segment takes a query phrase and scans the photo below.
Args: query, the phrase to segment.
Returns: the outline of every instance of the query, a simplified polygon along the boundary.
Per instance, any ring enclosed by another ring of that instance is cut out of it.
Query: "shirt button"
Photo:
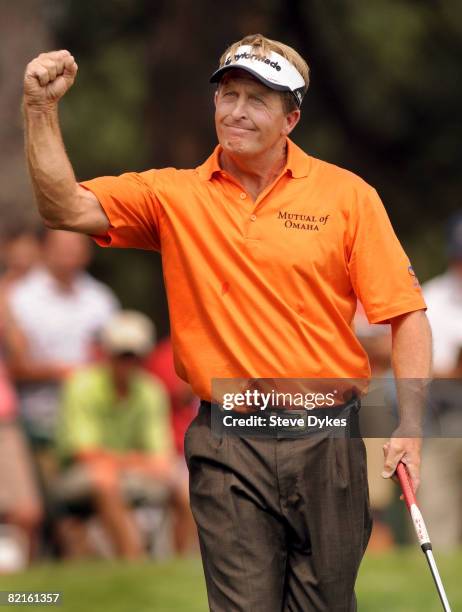
[[[241,192],[240,195],[240,199],[243,200],[247,197],[245,192]]]
[[[252,220],[250,221],[256,221],[257,218],[256,215],[252,214],[254,215],[251,215],[250,219]]]

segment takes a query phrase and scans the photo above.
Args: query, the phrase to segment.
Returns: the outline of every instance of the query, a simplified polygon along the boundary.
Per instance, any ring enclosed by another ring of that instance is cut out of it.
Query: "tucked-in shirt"
[[[374,189],[354,174],[308,155],[288,139],[287,162],[280,175],[254,201],[238,182],[221,169],[219,161],[221,150],[219,145],[204,164],[195,169],[181,170],[170,168],[98,178],[81,184],[94,193],[107,215],[110,225],[107,235],[95,238],[99,245],[161,250],[177,372],[202,399],[211,399],[211,378],[362,378],[370,375],[367,356],[351,327],[358,296],[371,323],[383,323],[398,315],[425,308],[420,288],[408,259],[393,230],[383,205]]]
[[[177,453],[183,457],[184,451],[184,438],[186,431],[192,420],[196,416],[198,408],[198,402],[197,398],[193,397],[189,386],[182,380],[177,375],[174,368],[173,351],[170,338],[166,338],[159,342],[159,343],[146,361],[146,365],[147,371],[151,373],[162,381],[170,396],[171,422]]]
[[[71,459],[80,451],[101,449],[120,452],[139,451],[149,453],[163,453],[171,450],[173,446],[170,424],[169,407],[169,400],[162,383],[141,370],[133,374],[127,395],[118,398],[108,366],[99,364],[84,369],[73,374],[64,385],[56,439],[59,454],[64,459]]]

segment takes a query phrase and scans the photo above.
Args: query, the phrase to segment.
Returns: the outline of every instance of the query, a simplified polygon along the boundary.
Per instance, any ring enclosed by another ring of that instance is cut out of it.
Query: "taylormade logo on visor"
[[[239,53],[234,55],[234,61],[231,57],[226,60],[224,64],[227,66],[233,62],[237,62],[241,59],[245,59],[259,61],[264,63],[270,66],[278,71],[281,71],[281,67],[277,61],[272,61],[267,57],[262,57],[255,54],[251,54],[247,52],[242,52],[244,53]]]
[[[299,107],[306,91],[305,80],[295,66],[283,56],[273,51],[269,52],[264,55],[258,53],[249,45],[244,45],[237,48],[234,54],[228,54],[224,62],[212,75],[210,81],[213,82],[219,82],[223,73],[235,67],[249,72],[266,86],[281,91],[291,91]]]

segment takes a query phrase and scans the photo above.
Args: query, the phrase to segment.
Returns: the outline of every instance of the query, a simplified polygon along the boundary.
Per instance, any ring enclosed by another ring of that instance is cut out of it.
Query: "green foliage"
[[[460,140],[462,127],[457,118],[462,99],[459,75],[461,48],[460,33],[451,24],[462,16],[462,7],[452,3],[451,10],[442,10],[443,3],[378,0],[372,3],[365,0],[353,0],[349,3],[292,0],[286,3],[286,22],[291,25],[292,41],[311,61],[313,70],[312,89],[308,96],[309,126],[303,135],[304,146],[321,156],[352,169],[376,186],[383,198],[400,237],[415,244],[419,236],[429,227],[437,236],[450,212],[460,208],[460,179],[457,144]],[[421,258],[431,267],[433,261],[422,252]],[[311,128],[316,140],[311,141]],[[438,258],[443,265],[443,253]]]
[[[303,108],[303,120],[293,136],[308,152],[356,172],[378,189],[400,238],[412,258],[416,271],[423,281],[445,267],[443,227],[450,214],[461,207],[460,144],[462,140],[460,66],[462,51],[462,4],[456,0],[441,2],[402,0],[352,0],[348,2],[315,0],[236,1],[232,4],[207,0],[197,2],[132,0],[93,3],[70,0],[57,4],[49,0],[56,10],[52,25],[58,46],[73,50],[80,66],[77,82],[63,103],[61,111],[66,144],[79,178],[168,165],[191,167],[200,163],[214,144],[212,89],[206,82],[225,46],[245,34],[257,30],[293,45],[310,61],[313,80]],[[132,277],[125,271],[132,268],[129,255],[117,255],[121,293],[124,304],[133,300]],[[138,291],[139,299],[164,328],[165,307],[154,307],[148,291]],[[104,257],[98,252],[96,267]]]
[[[82,60],[77,56],[79,72],[76,84],[61,106],[64,138],[79,178],[91,178],[103,174],[116,174],[122,171],[136,170],[144,167],[147,155],[147,143],[141,118],[144,110],[145,100],[144,76],[140,63],[140,54],[139,45],[128,45],[122,42],[115,41],[111,46],[101,49],[95,58],[83,56]]]

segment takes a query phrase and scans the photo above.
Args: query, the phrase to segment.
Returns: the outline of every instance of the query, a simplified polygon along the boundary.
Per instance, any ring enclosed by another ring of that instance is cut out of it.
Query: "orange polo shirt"
[[[425,308],[420,288],[376,191],[354,174],[307,155],[289,139],[287,162],[279,177],[253,201],[238,182],[221,170],[219,162],[220,146],[199,168],[184,170],[171,168],[124,174],[119,177],[101,177],[81,184],[94,193],[108,216],[111,226],[106,236],[94,238],[102,246],[138,248],[161,251],[177,373],[192,385],[194,392],[203,399],[210,399],[212,378],[362,378],[371,375],[367,356],[356,337],[352,325],[358,296],[371,323],[382,323],[398,315]]]

